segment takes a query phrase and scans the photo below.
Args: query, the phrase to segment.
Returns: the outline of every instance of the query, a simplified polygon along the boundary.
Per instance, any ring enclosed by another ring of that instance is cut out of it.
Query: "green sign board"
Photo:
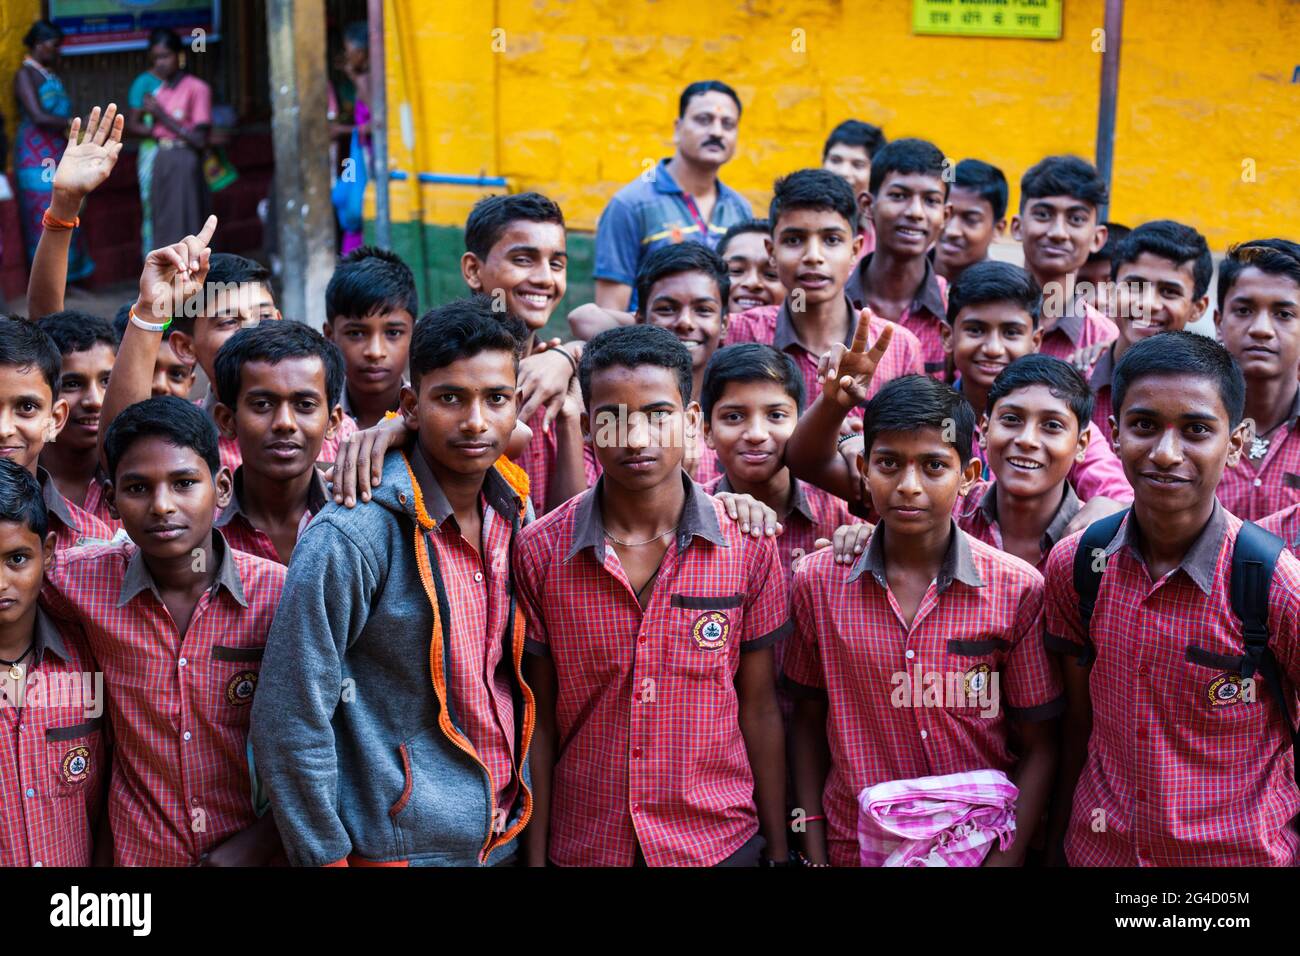
[[[1062,34],[1062,16],[1063,0],[913,0],[913,31],[917,34],[1034,39],[1059,39]]]

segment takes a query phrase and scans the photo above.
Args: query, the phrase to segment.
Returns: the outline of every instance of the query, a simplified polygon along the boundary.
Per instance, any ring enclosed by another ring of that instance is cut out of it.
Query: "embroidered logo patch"
[[[981,663],[967,671],[964,676],[964,689],[967,697],[976,697],[983,693],[988,686],[992,667],[986,663]]]
[[[1237,674],[1225,673],[1211,680],[1207,688],[1207,697],[1212,707],[1220,707],[1239,703],[1242,699],[1242,678]]]
[[[715,650],[724,646],[729,636],[730,624],[728,616],[722,611],[708,611],[697,617],[692,626],[692,636],[698,647],[705,650]]]
[[[78,746],[69,750],[65,755],[62,761],[61,771],[64,781],[69,784],[75,784],[80,782],[88,776],[90,769],[90,752],[87,746]]]
[[[253,671],[241,671],[233,676],[228,682],[226,688],[226,696],[229,704],[236,706],[244,706],[250,703],[253,697],[259,674]]]

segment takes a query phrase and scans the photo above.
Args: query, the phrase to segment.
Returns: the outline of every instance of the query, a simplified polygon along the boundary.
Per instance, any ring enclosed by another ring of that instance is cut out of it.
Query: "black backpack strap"
[[[1245,648],[1241,669],[1242,678],[1253,677],[1258,671],[1277,701],[1293,744],[1294,753],[1300,756],[1300,737],[1291,718],[1286,691],[1277,661],[1269,645],[1268,621],[1269,595],[1276,562],[1285,545],[1282,540],[1249,521],[1244,521],[1239,532],[1232,559],[1230,590],[1233,611],[1242,623]],[[1300,758],[1296,762],[1296,780],[1300,784]]]
[[[1082,667],[1091,664],[1096,655],[1090,632],[1090,623],[1099,592],[1105,561],[1096,559],[1115,535],[1129,509],[1125,509],[1091,523],[1084,532],[1076,550],[1073,563],[1073,583],[1078,597],[1080,617],[1085,643],[1077,660]]]

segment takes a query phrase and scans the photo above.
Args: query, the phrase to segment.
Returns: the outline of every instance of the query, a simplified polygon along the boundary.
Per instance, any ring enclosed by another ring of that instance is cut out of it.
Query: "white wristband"
[[[148,332],[157,333],[163,332],[170,324],[170,320],[162,323],[151,323],[142,319],[134,313],[133,307],[129,313],[130,322],[137,327]]]

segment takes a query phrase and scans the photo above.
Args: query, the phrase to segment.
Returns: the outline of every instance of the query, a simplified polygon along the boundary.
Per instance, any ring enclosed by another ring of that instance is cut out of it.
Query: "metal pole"
[[[268,0],[267,7],[273,142],[275,160],[274,193],[280,250],[283,262],[280,305],[283,316],[322,329],[325,319],[324,292],[335,265],[334,220],[330,184],[325,18],[324,0]]]
[[[1101,76],[1096,143],[1096,163],[1100,176],[1105,181],[1109,194],[1111,187],[1119,76],[1124,0],[1106,0],[1104,18],[1104,46],[1101,68]],[[1098,212],[1101,221],[1109,217],[1109,204]]]
[[[388,123],[387,118],[386,75],[384,24],[384,0],[368,0],[369,59],[372,161],[376,206],[375,239],[377,246],[386,249],[391,248],[391,224],[389,204],[389,162],[387,146]]]

